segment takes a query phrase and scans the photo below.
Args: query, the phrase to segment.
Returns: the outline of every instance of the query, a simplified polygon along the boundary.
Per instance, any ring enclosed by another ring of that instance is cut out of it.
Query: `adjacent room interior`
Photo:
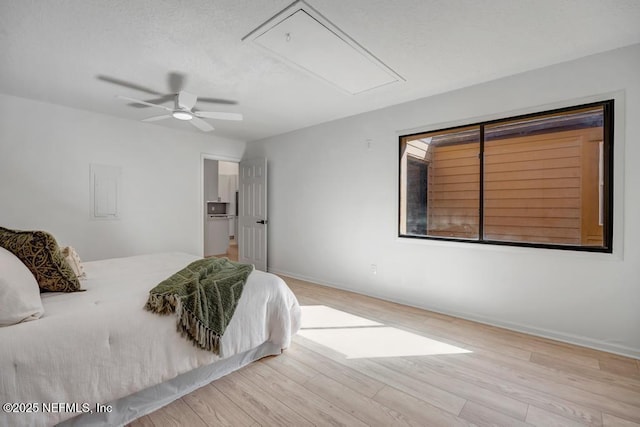
[[[428,0],[372,1],[368,0],[104,1],[0,1],[0,368],[0,425],[25,426],[411,425],[586,426],[640,426],[640,156],[640,2],[615,0],[444,2]]]

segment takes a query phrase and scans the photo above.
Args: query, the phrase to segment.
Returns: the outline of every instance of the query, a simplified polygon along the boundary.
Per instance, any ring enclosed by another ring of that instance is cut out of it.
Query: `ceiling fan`
[[[180,91],[173,97],[174,103],[173,108],[128,97],[119,95],[116,97],[135,103],[163,109],[169,113],[164,115],[149,117],[141,121],[150,122],[173,118],[180,120],[187,121],[200,130],[206,132],[214,130],[215,128],[201,118],[206,118],[224,120],[233,120],[238,121],[243,119],[242,114],[237,113],[221,112],[201,111],[193,109],[199,98],[195,95],[184,91]]]
[[[97,75],[96,79],[152,95],[157,98],[152,99],[145,99],[147,103],[161,104],[173,100],[176,95],[185,88],[186,80],[186,75],[180,72],[172,71],[167,74],[167,85],[170,93],[164,93],[135,83],[105,75]],[[198,97],[198,102],[234,105],[238,103],[234,100],[206,97]],[[145,108],[149,105],[134,103],[129,105],[139,108]]]

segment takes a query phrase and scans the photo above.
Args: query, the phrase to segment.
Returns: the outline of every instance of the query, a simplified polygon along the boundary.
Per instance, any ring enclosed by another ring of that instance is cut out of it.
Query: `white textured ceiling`
[[[640,0],[307,0],[309,4],[407,80],[352,96],[281,62],[251,44],[241,42],[242,37],[291,3],[287,0],[0,0],[0,92],[136,120],[163,113],[153,108],[135,108],[114,97],[118,94],[146,100],[155,96],[98,79],[100,75],[131,82],[161,93],[170,93],[169,72],[177,72],[186,75],[184,89],[200,96],[232,100],[238,104],[197,104],[199,109],[244,113],[244,122],[209,121],[217,128],[213,134],[250,141],[342,117],[352,115],[620,47],[640,43]],[[168,126],[199,132],[187,123],[167,119],[148,126]]]

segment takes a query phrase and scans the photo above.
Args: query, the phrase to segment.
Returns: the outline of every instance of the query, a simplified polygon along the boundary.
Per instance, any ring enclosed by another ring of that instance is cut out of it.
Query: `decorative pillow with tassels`
[[[67,246],[61,249],[61,253],[65,260],[69,265],[78,279],[82,280],[86,278],[86,273],[83,266],[80,258],[76,250],[73,247]]]

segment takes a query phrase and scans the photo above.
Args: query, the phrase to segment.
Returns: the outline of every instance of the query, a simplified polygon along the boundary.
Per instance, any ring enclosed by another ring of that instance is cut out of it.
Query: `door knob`
[[[258,224],[261,224],[266,225],[268,221],[266,220],[260,220],[255,222]]]

